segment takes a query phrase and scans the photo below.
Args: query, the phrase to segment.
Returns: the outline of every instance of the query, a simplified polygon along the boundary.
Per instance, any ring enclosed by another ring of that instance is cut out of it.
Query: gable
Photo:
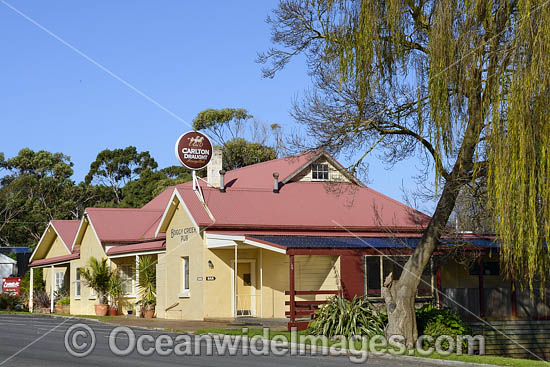
[[[82,232],[79,239],[79,241],[74,245],[79,246],[78,249],[80,253],[80,259],[88,259],[92,256],[99,258],[105,255],[105,251],[96,234],[94,229],[92,225],[87,225],[81,229]]]
[[[155,237],[158,237],[159,233],[166,233],[177,211],[180,210],[185,213],[186,216],[192,225],[198,230],[198,226],[191,213],[187,207],[176,187],[173,192],[171,197],[160,220],[157,228],[155,232]],[[166,236],[168,237],[168,233]]]
[[[323,155],[322,155],[315,160],[311,162],[304,168],[300,171],[295,174],[288,182],[302,182],[319,181],[340,182],[351,183],[350,179],[345,175]],[[313,177],[313,165],[321,165],[325,166],[328,170],[328,180],[323,180],[317,179]]]
[[[71,254],[67,248],[52,226],[49,224],[45,231],[34,252],[31,257],[31,260],[44,259]]]

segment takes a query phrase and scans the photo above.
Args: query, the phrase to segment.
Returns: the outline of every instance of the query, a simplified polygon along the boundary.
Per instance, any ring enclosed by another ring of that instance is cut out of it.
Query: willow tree
[[[486,179],[489,204],[494,215],[494,227],[502,244],[501,257],[505,269],[533,289],[534,280],[543,281],[549,258],[546,248],[550,234],[550,72],[550,6],[547,1],[483,0],[454,0],[440,1],[418,0],[282,0],[268,20],[272,27],[273,48],[258,57],[265,65],[264,74],[271,78],[296,55],[305,55],[315,87],[295,104],[294,114],[297,120],[304,123],[317,145],[333,151],[350,150],[368,152],[374,144],[385,151],[381,156],[391,163],[415,153],[427,157],[428,168],[435,172],[438,202],[419,244],[405,265],[400,280],[386,279],[385,298],[389,319],[387,335],[402,335],[410,347],[417,337],[414,302],[421,275],[445,230],[460,191],[466,185],[481,178]]]

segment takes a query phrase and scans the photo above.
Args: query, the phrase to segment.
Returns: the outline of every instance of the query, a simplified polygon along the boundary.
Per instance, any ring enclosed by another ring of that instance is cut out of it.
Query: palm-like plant
[[[118,272],[112,272],[111,276],[109,280],[109,285],[108,294],[110,297],[111,304],[111,308],[120,309],[123,307],[123,298],[124,294],[123,287],[123,281],[121,277]]]
[[[138,263],[138,269],[139,277],[138,286],[141,298],[145,306],[150,305],[156,304],[156,259],[152,256],[149,255],[140,257]]]
[[[95,257],[91,257],[86,268],[80,270],[80,274],[83,281],[86,286],[92,289],[96,292],[100,304],[107,304],[107,296],[109,289],[109,284],[112,274],[107,264],[107,259],[105,258],[98,261]]]
[[[323,335],[328,337],[332,337],[338,335],[349,337],[357,335],[372,337],[374,335],[384,335],[384,323],[380,314],[376,312],[368,300],[364,297],[355,297],[350,301],[340,296],[333,296],[328,301],[328,303],[320,307],[315,313],[315,318],[309,325],[311,333],[315,335]]]

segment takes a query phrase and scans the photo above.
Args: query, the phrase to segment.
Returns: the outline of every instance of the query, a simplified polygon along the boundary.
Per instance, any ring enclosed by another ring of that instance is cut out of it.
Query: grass
[[[452,360],[473,363],[477,363],[492,364],[501,366],[524,367],[543,367],[541,366],[550,367],[550,362],[539,361],[535,360],[513,358],[494,356],[464,355],[457,355],[453,354],[449,356],[441,356],[437,354],[432,355],[424,358],[432,358],[446,360]]]
[[[0,314],[25,314],[29,315],[31,314],[27,311],[23,311],[7,310],[0,310]]]
[[[550,362],[546,362],[526,359],[522,359],[494,356],[466,355],[460,355],[452,354],[448,356],[442,356],[436,353],[429,356],[423,356],[417,353],[414,355],[417,357],[435,359],[460,361],[465,362],[472,363],[491,364],[500,366],[523,367],[550,367]],[[241,329],[204,329],[202,330],[197,330],[194,334],[206,334],[210,333],[214,334],[237,335],[243,335]],[[269,336],[270,339],[277,335],[285,336],[290,341],[290,332],[284,331],[270,331]],[[259,336],[263,336],[263,329],[248,329],[248,337]],[[307,330],[298,332],[298,335],[309,335]],[[336,343],[333,341],[329,341],[329,346]],[[361,348],[358,344],[357,349]]]

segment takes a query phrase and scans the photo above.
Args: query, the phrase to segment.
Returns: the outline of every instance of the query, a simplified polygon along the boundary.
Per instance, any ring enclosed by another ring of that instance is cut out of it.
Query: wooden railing
[[[285,291],[285,295],[290,296],[290,301],[285,301],[285,305],[290,306],[289,311],[285,311],[285,316],[291,318],[288,325],[289,331],[292,327],[296,327],[300,330],[306,329],[309,322],[308,320],[304,321],[296,322],[297,318],[311,317],[319,307],[321,305],[327,303],[327,300],[303,300],[297,301],[295,296],[334,295],[340,294],[339,290],[319,290],[317,291]]]

